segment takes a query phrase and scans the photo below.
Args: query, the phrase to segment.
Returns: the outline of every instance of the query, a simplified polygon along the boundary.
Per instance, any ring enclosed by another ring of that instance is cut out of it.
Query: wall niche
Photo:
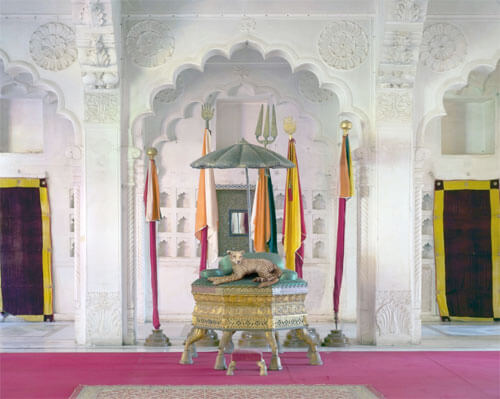
[[[499,98],[500,67],[498,66],[492,73],[485,67],[481,67],[474,70],[469,74],[467,85],[459,90],[449,90],[445,93],[443,103],[447,114],[441,119],[441,149],[443,155],[458,155],[473,154],[478,155],[495,153],[495,137],[498,133],[498,127],[496,123],[500,105]]]

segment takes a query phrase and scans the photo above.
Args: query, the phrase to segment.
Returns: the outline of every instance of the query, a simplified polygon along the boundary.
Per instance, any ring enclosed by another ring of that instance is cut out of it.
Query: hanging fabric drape
[[[287,171],[285,200],[283,223],[283,243],[286,260],[286,268],[296,271],[299,277],[302,278],[302,268],[304,256],[304,241],[306,237],[306,233],[304,216],[300,183],[299,172],[294,139],[290,137],[288,148],[288,160],[296,165]]]
[[[200,266],[200,271],[205,270],[207,266],[207,262],[210,263],[216,260],[218,255],[218,214],[216,194],[216,188],[213,169],[201,169],[200,171],[196,212],[195,231],[195,236],[200,242],[201,249]],[[205,128],[202,151],[202,156],[207,155],[210,151],[210,130]]]
[[[53,291],[51,261],[52,246],[51,242],[50,211],[47,184],[47,179],[23,178],[1,178],[0,184],[0,311],[17,316],[29,321],[53,320]]]
[[[342,138],[342,144],[339,170],[340,192],[339,197],[338,220],[337,241],[336,252],[335,275],[333,297],[335,320],[337,323],[339,308],[339,301],[343,274],[345,238],[345,223],[346,201],[354,195],[354,190],[349,139],[347,132],[345,132]]]
[[[265,169],[259,169],[258,174],[258,179],[255,191],[254,200],[252,210],[252,232],[254,248],[256,252],[267,252],[268,250],[267,244],[271,237],[270,211],[269,202],[268,183]]]
[[[500,318],[500,224],[499,179],[487,181],[450,181],[436,180],[434,195],[434,249],[435,255],[437,300],[440,316],[444,319],[467,321],[488,321]]]
[[[157,331],[160,327],[159,315],[158,308],[158,292],[157,269],[156,233],[156,221],[160,220],[161,216],[160,211],[160,196],[157,172],[155,162],[153,158],[156,153],[156,151],[150,158],[146,179],[145,192],[144,191],[145,213],[145,218],[149,225],[149,229],[150,241],[149,239],[150,249],[151,279],[153,307],[153,326]]]
[[[269,252],[278,253],[277,238],[277,227],[275,206],[273,185],[270,172],[267,168],[266,173],[268,188],[269,216],[270,214],[270,237],[267,243],[268,249]]]

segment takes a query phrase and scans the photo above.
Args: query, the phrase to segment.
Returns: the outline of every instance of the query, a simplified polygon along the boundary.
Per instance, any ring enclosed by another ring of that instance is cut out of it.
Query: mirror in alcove
[[[443,103],[447,114],[441,119],[441,152],[445,155],[478,155],[495,154],[495,138],[500,130],[496,122],[500,107],[499,95],[500,87],[500,65],[493,71],[485,66],[474,69],[469,75],[467,85],[459,89],[448,90],[444,96]]]
[[[239,209],[229,209],[229,236],[247,236],[249,231],[248,224],[248,211]]]
[[[237,188],[217,188],[217,199],[219,215],[218,248],[219,256],[224,256],[228,250],[248,250],[248,233],[249,229],[247,205],[247,196],[246,189],[241,186],[241,190],[238,185]],[[251,199],[254,194],[254,189],[251,190]]]

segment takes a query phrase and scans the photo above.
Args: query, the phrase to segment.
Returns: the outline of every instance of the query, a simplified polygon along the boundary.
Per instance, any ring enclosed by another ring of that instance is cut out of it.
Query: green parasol
[[[226,169],[231,168],[245,168],[246,173],[247,195],[247,202],[249,222],[252,220],[251,215],[250,187],[248,173],[248,168],[253,168],[257,169],[264,168],[293,168],[295,164],[279,154],[260,146],[251,144],[242,138],[239,143],[227,147],[210,153],[198,159],[191,163],[191,167],[199,169],[210,168]],[[252,253],[251,236],[249,231],[249,249]]]

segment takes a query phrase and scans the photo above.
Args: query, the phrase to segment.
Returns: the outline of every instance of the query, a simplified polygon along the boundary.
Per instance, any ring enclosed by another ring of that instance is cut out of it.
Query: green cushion
[[[307,281],[300,279],[295,276],[295,278],[290,280],[286,280],[280,279],[280,281],[271,286],[275,288],[294,286],[307,286]],[[257,287],[260,283],[251,281],[253,280],[249,277],[245,277],[244,279],[223,284],[216,286],[222,288],[242,286],[248,286]],[[214,287],[213,283],[205,278],[199,278],[192,283],[193,286],[205,286]],[[289,272],[296,273],[291,271]]]
[[[296,272],[288,269],[285,269],[281,277],[280,276],[280,281],[294,281],[298,279],[298,276]]]
[[[200,272],[200,277],[203,278],[213,277],[222,276],[224,275],[221,270],[217,269],[206,269]]]

